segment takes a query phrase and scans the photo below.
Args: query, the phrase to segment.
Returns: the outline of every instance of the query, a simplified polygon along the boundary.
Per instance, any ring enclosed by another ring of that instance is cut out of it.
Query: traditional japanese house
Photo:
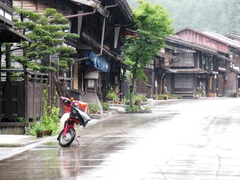
[[[238,83],[239,65],[238,61],[239,49],[239,43],[228,38],[210,31],[206,31],[200,32],[189,28],[185,28],[177,33],[177,36],[166,37],[166,41],[167,47],[159,54],[159,58],[154,61],[161,65],[154,68],[159,69],[158,73],[162,80],[158,85],[159,91],[156,93],[163,93],[168,90],[171,93],[180,94],[184,97],[193,97],[197,94],[211,96],[235,96],[238,89]],[[167,53],[170,57],[165,57]],[[175,55],[171,57],[170,55]]]
[[[12,83],[7,80],[14,71],[11,70],[11,66],[5,61],[3,62],[1,58],[9,59],[10,55],[5,56],[1,50],[0,59],[0,134],[5,132],[9,126],[12,127],[17,123],[8,122],[4,122],[5,117],[9,118],[14,117],[16,118],[18,113],[22,113],[23,116],[25,112],[24,108],[26,104],[19,100],[24,100],[25,95],[24,83],[20,82],[20,83],[16,82]],[[29,39],[20,33],[13,29],[13,0],[1,0],[0,3],[0,47],[2,50],[2,43],[9,43],[9,45],[6,45],[6,51],[10,51],[10,47],[12,43],[17,42],[24,40],[29,41]],[[19,126],[24,127],[26,123],[22,122],[22,123],[17,122]],[[17,91],[19,91],[22,90],[23,95],[19,96],[17,95]],[[9,68],[8,71],[6,71],[6,68]]]
[[[127,27],[132,25],[132,12],[126,0],[104,0],[100,1],[92,0],[43,0],[39,1],[31,0],[0,0],[1,9],[0,18],[0,38],[1,44],[4,42],[18,42],[22,39],[27,41],[30,40],[13,29],[13,11],[12,7],[14,6],[40,13],[47,8],[54,8],[70,20],[70,32],[79,34],[80,38],[77,40],[67,39],[67,45],[75,47],[78,52],[76,57],[74,66],[69,66],[69,71],[64,76],[57,79],[62,83],[63,87],[71,87],[71,94],[77,99],[81,99],[81,91],[86,94],[82,100],[88,102],[100,103],[98,94],[105,98],[109,87],[114,85],[124,93],[125,79],[125,72],[129,67],[123,64],[124,57],[121,54],[123,47],[125,35],[129,33]],[[7,81],[0,83],[1,90],[0,97],[0,129],[9,127],[18,128],[15,132],[7,132],[12,133],[19,134],[28,132],[30,125],[29,119],[39,118],[42,113],[42,107],[43,87],[41,83],[47,79],[55,82],[54,76],[48,76],[36,73],[25,73],[26,75],[24,82],[19,82],[20,86],[12,86],[15,91],[9,91],[9,86],[5,85]],[[11,123],[7,122],[2,122],[3,118],[11,121]],[[57,59],[57,56],[52,56],[51,60]],[[9,104],[9,108],[4,109],[1,107],[7,107],[6,104]],[[12,122],[13,119],[22,121]],[[3,74],[1,69],[1,75]]]
[[[84,96],[81,100],[88,102],[99,103],[98,97],[101,97],[104,101],[109,88],[113,86],[117,87],[121,92],[125,93],[125,72],[129,67],[123,64],[124,58],[121,54],[123,50],[124,38],[128,31],[128,27],[132,25],[132,12],[126,0],[104,0],[100,1],[92,0],[44,0],[40,1],[26,0],[14,0],[14,4],[19,7],[33,11],[40,12],[49,7],[56,9],[69,19],[72,33],[79,34],[80,38],[74,41],[68,38],[67,44],[75,47],[78,52],[74,66],[69,67],[69,71],[63,79],[69,81],[67,86],[71,87],[78,100],[80,92],[84,92]]]
[[[165,93],[166,91],[172,94],[180,94],[184,98],[194,98],[197,94],[204,96],[206,95],[211,96],[216,96],[214,95],[222,96],[223,91],[221,87],[224,82],[221,83],[217,81],[217,76],[219,73],[219,68],[225,69],[229,69],[230,64],[231,60],[228,56],[229,54],[225,53],[221,53],[217,50],[213,48],[204,46],[198,43],[190,42],[180,38],[177,36],[166,37],[166,42],[167,46],[164,50],[164,54],[160,52],[158,60],[161,65],[161,70],[159,71],[159,75],[163,80],[158,87],[160,88],[160,93]]]
[[[138,82],[137,93],[151,96],[151,93],[156,94],[168,92],[172,94],[178,94],[186,98],[194,98],[194,96],[223,96],[236,95],[238,87],[238,68],[235,63],[238,56],[238,52],[239,46],[237,42],[234,42],[228,38],[215,35],[217,34],[207,34],[207,32],[200,32],[189,28],[185,28],[177,33],[177,36],[166,37],[166,42],[167,46],[158,53],[148,68],[144,68],[148,78],[148,82],[146,83]]]
[[[239,73],[240,67],[240,61],[239,48],[233,48],[235,49],[235,53],[234,51],[232,56],[233,58],[233,64],[232,64],[234,69],[238,72],[238,90],[240,87],[240,77]],[[232,41],[233,39],[233,41],[236,45],[236,42],[238,47],[240,43],[240,35],[235,33],[230,34],[226,35],[226,36],[228,39],[229,37],[228,42],[230,38]],[[239,94],[239,89],[238,91],[238,96]]]
[[[163,49],[159,51],[152,63],[153,68],[148,68],[148,83],[151,88],[153,94],[164,94],[162,93],[178,94],[185,98],[193,98],[196,96],[224,96],[224,88],[227,83],[229,74],[225,74],[233,61],[230,57],[229,53],[225,53],[219,50],[212,47],[207,47],[199,43],[195,42],[188,41],[178,36],[171,36],[165,38],[167,46]],[[137,94],[143,94],[147,91],[142,89],[138,88]],[[142,84],[138,82],[137,86],[143,87],[143,82]],[[147,93],[144,94],[148,95]]]
[[[129,67],[123,64],[124,58],[120,53],[124,50],[123,45],[125,41],[125,36],[132,32],[127,29],[132,25],[132,12],[126,1],[118,0],[113,1],[105,0],[100,2],[94,1],[94,3],[98,3],[102,9],[99,13],[95,13],[91,15],[84,16],[72,15],[66,16],[71,19],[72,32],[78,33],[80,37],[77,48],[79,54],[76,60],[76,68],[78,76],[75,79],[73,88],[87,93],[83,100],[88,101],[94,100],[91,97],[97,94],[101,96],[102,100],[105,101],[109,88],[113,88],[125,95],[126,93],[125,72]],[[88,13],[92,8],[85,6],[80,14]],[[73,1],[81,3],[81,0],[75,0]]]
[[[235,96],[237,92],[238,88],[238,78],[239,70],[238,72],[239,66],[238,59],[240,44],[236,41],[234,41],[228,38],[211,31],[206,31],[200,32],[190,28],[185,28],[176,33],[180,38],[195,44],[199,44],[213,50],[217,51],[218,54],[214,56],[205,57],[205,70],[209,73],[215,75],[210,75],[209,82],[214,82],[211,80],[216,79],[216,83],[212,85],[210,83],[208,87],[213,87],[213,89],[217,89],[213,93],[219,96]]]

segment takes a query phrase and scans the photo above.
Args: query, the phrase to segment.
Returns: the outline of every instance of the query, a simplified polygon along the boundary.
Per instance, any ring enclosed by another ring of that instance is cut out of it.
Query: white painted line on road
[[[14,149],[7,153],[0,155],[0,161],[4,159],[6,159],[17,154],[19,154],[25,151],[33,148],[37,146],[45,143],[53,139],[55,139],[58,137],[56,136],[51,136],[53,137],[45,138],[41,141],[40,141],[26,145],[26,146],[14,148]]]

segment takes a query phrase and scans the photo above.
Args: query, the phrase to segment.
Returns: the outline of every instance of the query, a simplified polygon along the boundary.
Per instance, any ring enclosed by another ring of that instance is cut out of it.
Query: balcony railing
[[[13,21],[13,13],[12,4],[12,0],[0,0],[0,23],[2,23],[6,24],[10,26],[14,25],[13,24],[12,19]]]

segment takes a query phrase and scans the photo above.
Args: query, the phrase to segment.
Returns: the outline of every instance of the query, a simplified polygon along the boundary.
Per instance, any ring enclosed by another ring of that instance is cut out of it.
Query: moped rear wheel
[[[71,128],[70,127],[67,131],[65,137],[64,134],[64,130],[62,130],[59,136],[59,145],[63,147],[67,147],[68,146],[74,141],[76,134],[75,129]]]

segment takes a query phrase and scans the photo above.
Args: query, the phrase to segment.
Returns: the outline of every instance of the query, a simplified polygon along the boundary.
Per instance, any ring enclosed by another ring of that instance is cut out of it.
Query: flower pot
[[[43,137],[43,132],[42,131],[40,132],[36,132],[36,135],[38,138]]]
[[[98,111],[91,111],[88,113],[93,114],[98,114],[100,112]]]
[[[47,136],[51,136],[52,135],[52,131],[54,130],[44,130],[44,135]]]
[[[141,100],[136,100],[135,103],[135,105],[140,106],[141,106]]]
[[[208,93],[208,97],[213,97],[213,93]]]

